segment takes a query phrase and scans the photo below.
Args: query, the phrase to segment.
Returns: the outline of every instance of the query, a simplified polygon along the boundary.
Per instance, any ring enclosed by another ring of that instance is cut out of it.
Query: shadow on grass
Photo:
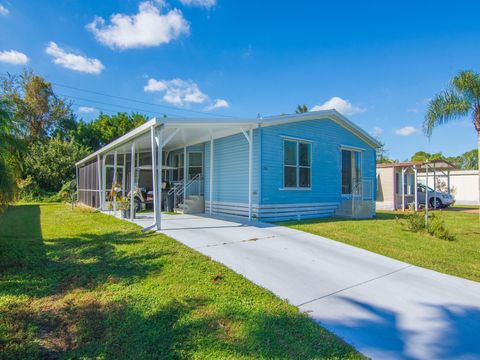
[[[161,271],[162,265],[161,257],[172,253],[154,251],[150,249],[143,248],[139,251],[122,251],[117,248],[118,245],[135,245],[149,236],[138,232],[112,232],[100,234],[82,234],[76,237],[51,239],[47,242],[43,241],[41,231],[39,205],[24,205],[11,208],[0,220],[0,228],[4,234],[0,239],[0,276],[4,277],[0,284],[0,292],[4,294],[19,295],[27,295],[33,297],[40,297],[47,296],[77,288],[86,288],[90,289],[108,282],[131,282],[139,279],[154,271]],[[9,228],[5,228],[3,224],[10,224]]]
[[[338,341],[335,336],[321,329],[307,317],[297,313],[268,314],[261,312],[245,311],[231,307],[223,313],[213,311],[209,306],[212,301],[201,297],[172,300],[148,314],[125,301],[107,302],[80,294],[74,296],[52,304],[36,312],[25,312],[21,306],[10,308],[6,316],[17,321],[19,326],[36,326],[40,335],[39,341],[19,341],[17,345],[11,343],[5,346],[7,358],[38,358],[47,359],[70,358],[143,359],[172,359],[242,357],[274,359],[290,359],[294,358],[309,359],[328,357],[345,358],[356,354],[348,345]]]
[[[251,299],[237,299],[237,294],[232,294],[231,303],[216,302],[215,293],[209,293],[207,289],[194,289],[197,295],[189,297],[165,288],[165,296],[156,298],[130,291],[124,286],[123,291],[109,290],[101,292],[91,290],[113,281],[131,284],[149,273],[162,271],[163,256],[170,255],[166,252],[155,252],[147,246],[128,251],[120,251],[145,239],[146,234],[112,232],[104,234],[83,234],[77,237],[51,239],[44,243],[40,227],[40,212],[37,205],[14,207],[7,216],[11,229],[1,228],[7,221],[0,217],[0,229],[9,235],[0,239],[0,247],[10,255],[1,257],[3,266],[1,275],[0,294],[13,297],[2,308],[0,315],[0,358],[12,359],[104,358],[109,359],[156,359],[248,357],[276,359],[333,357],[342,358],[355,355],[354,350],[315,324],[302,314],[282,308],[266,312],[267,303],[257,308],[249,305]],[[23,224],[27,217],[28,225]]]

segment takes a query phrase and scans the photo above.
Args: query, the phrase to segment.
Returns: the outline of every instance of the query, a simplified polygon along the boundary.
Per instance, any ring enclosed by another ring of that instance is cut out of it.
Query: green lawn
[[[280,223],[286,226],[326,237],[416,265],[445,273],[462,277],[480,282],[480,225],[478,214],[466,213],[455,211],[434,212],[443,218],[449,230],[456,236],[456,240],[452,241],[441,240],[421,233],[413,233],[405,230],[397,219],[406,216],[400,212],[384,212],[378,213],[376,219],[366,220],[348,220],[340,219],[310,220]]]
[[[26,204],[12,207],[0,217],[0,359],[59,358],[140,359],[194,358],[203,359],[230,359],[255,358],[274,359],[361,358],[360,354],[332,334],[317,325],[297,309],[224,267],[165,236],[157,234],[142,234],[136,226],[103,214],[57,204],[33,205]]]

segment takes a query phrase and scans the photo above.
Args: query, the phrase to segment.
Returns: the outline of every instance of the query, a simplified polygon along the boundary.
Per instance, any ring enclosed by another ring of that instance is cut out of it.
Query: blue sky
[[[203,111],[213,114],[249,117],[293,112],[298,103],[306,103],[310,109],[335,107],[356,123],[385,142],[390,156],[402,160],[419,150],[455,155],[476,147],[476,137],[470,118],[437,129],[429,142],[421,132],[421,125],[428,99],[447,86],[450,78],[460,69],[480,70],[480,26],[478,22],[479,1],[405,1],[392,4],[386,1],[352,2],[297,1],[293,2],[213,0],[117,1],[56,0],[52,1],[0,0],[0,73],[18,73],[25,65],[54,83],[56,92],[72,99],[79,116],[91,120],[101,108],[106,112],[134,109],[154,114],[203,116],[183,110]],[[138,100],[155,105],[130,102],[59,86],[64,85]]]

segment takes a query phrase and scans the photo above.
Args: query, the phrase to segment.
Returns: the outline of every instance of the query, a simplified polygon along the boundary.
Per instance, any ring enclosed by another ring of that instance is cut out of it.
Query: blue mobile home
[[[268,221],[334,216],[369,217],[375,213],[376,149],[380,144],[362,129],[334,110],[328,110],[301,114],[252,119],[153,119],[77,163],[77,178],[80,202],[102,209],[106,208],[114,183],[123,194],[134,199],[134,192],[129,190],[145,186],[152,196],[155,218],[160,224],[162,198],[173,198],[174,207],[187,212],[204,212],[208,214],[233,215]]]

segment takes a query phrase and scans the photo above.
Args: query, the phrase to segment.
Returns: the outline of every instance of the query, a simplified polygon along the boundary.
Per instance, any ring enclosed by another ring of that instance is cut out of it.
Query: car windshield
[[[426,187],[424,185],[420,185],[422,186],[419,186],[419,191],[424,192],[426,191]],[[432,188],[428,187],[428,192],[434,192],[434,190]]]

